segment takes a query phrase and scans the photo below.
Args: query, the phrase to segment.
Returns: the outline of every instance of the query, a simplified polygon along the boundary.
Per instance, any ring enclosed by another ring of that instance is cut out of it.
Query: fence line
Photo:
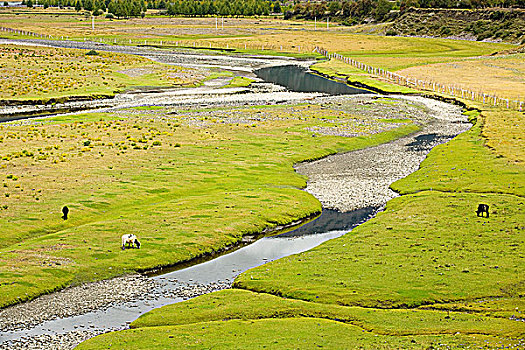
[[[170,41],[155,39],[124,39],[88,38],[84,37],[81,41],[90,42],[97,44],[131,45],[140,46],[153,46],[170,47],[193,48],[218,49],[224,49],[224,44],[220,43],[216,44],[208,40],[186,40]],[[289,46],[273,44],[260,44],[247,42],[241,43],[226,43],[226,49],[243,49],[264,50],[299,53],[307,52],[311,52],[315,49],[314,45],[310,47],[302,45],[289,45]],[[5,27],[0,27],[0,31],[39,38],[54,40],[73,40],[66,36],[57,36],[36,33]]]
[[[336,59],[368,73],[381,77],[390,82],[400,85],[415,88],[421,90],[431,91],[455,97],[459,97],[470,100],[480,102],[487,105],[504,107],[508,109],[516,109],[523,112],[524,101],[516,100],[500,97],[495,94],[491,94],[481,91],[474,91],[455,85],[449,85],[443,84],[433,81],[424,80],[403,76],[380,68],[376,68],[336,53],[331,53],[317,46],[314,51],[325,56],[329,59]]]
[[[455,85],[447,85],[432,81],[408,77],[380,68],[374,67],[336,53],[331,53],[319,47],[315,46],[310,47],[297,45],[284,46],[280,44],[260,44],[243,42],[245,43],[226,43],[226,49],[238,49],[269,50],[274,51],[299,53],[304,52],[316,52],[330,59],[336,59],[373,75],[379,76],[392,83],[417,89],[431,91],[451,96],[480,102],[487,105],[505,107],[508,109],[516,109],[523,112],[524,101],[500,97],[495,94],[491,94],[481,91],[475,91]],[[113,39],[113,40],[101,38],[95,39],[89,39],[83,38],[83,41],[98,44],[149,46],[190,48],[220,49],[224,49],[224,44],[220,43],[216,45],[208,40],[181,40],[177,41],[153,40]],[[41,34],[5,27],[0,27],[0,31],[33,37],[54,40],[70,40],[69,36],[56,36]]]

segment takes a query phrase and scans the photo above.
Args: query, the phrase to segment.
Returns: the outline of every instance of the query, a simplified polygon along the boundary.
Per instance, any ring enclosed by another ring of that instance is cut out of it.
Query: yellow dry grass
[[[173,86],[193,84],[206,78],[207,72],[174,66],[170,66],[154,63],[145,58],[138,56],[101,52],[96,55],[86,55],[85,51],[81,50],[9,45],[0,45],[0,99],[34,99],[97,94],[113,94],[118,91],[134,86]]]
[[[495,110],[482,113],[485,117],[482,134],[487,140],[486,144],[497,153],[510,160],[521,164],[525,164],[525,132],[525,119],[522,112],[514,111],[507,111]]]
[[[481,91],[506,98],[514,99],[525,100],[525,53],[498,57],[483,57],[472,60],[458,61],[417,66],[401,70],[399,74],[420,79],[431,80],[439,82],[442,84],[454,85],[476,91]]]

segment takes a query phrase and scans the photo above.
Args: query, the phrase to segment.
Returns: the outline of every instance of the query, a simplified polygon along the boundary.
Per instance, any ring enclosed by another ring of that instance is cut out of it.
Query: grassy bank
[[[522,348],[525,331],[520,321],[524,316],[525,230],[523,226],[524,215],[525,178],[522,118],[522,113],[489,108],[463,101],[481,111],[469,113],[475,127],[448,143],[433,149],[418,171],[392,185],[402,196],[390,201],[383,212],[343,237],[327,242],[307,252],[284,258],[245,272],[236,279],[233,289],[214,293],[147,313],[132,324],[135,329],[99,336],[81,344],[80,349],[91,349],[111,344],[111,348],[122,348],[131,340],[137,348],[187,347],[190,341],[200,347],[246,347],[254,343],[274,348],[289,348],[301,343],[335,348],[397,348],[410,349],[433,348]],[[479,203],[490,204],[490,218],[477,216],[475,211]]]
[[[418,91],[407,87],[393,84],[386,81],[380,81],[369,76],[369,74],[361,70],[343,62],[335,59],[332,59],[327,61],[315,64],[310,67],[311,70],[325,76],[343,78],[347,81],[348,84],[355,86],[364,86],[372,88],[374,91],[405,94],[413,93],[417,93]]]
[[[0,127],[0,149],[3,184],[1,190],[0,276],[2,280],[0,306],[5,306],[66,286],[188,260],[234,244],[245,234],[261,232],[264,228],[292,222],[320,211],[320,204],[315,198],[299,189],[305,186],[305,178],[295,173],[292,165],[297,162],[385,142],[417,130],[417,126],[404,120],[400,123],[375,116],[357,118],[349,112],[341,111],[341,106],[300,105],[294,106],[182,111],[148,107],[121,111],[117,114],[89,114],[45,119],[42,123],[6,124]],[[144,249],[120,251],[120,235],[133,232],[140,237]],[[313,138],[310,129],[315,127],[334,128],[340,128],[363,136],[349,138],[319,134]],[[68,221],[61,220],[61,209],[66,204],[70,210]],[[378,101],[375,107],[392,110],[390,103]]]

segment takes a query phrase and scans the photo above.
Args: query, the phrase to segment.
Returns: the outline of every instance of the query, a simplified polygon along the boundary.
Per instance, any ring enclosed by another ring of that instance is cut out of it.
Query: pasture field
[[[356,33],[356,28],[332,24],[329,30],[319,22],[315,31],[313,22],[303,21],[286,21],[269,17],[261,18],[232,18],[218,19],[216,28],[216,18],[188,18],[155,16],[153,12],[144,19],[112,20],[101,17],[96,18],[95,30],[91,30],[91,21],[79,13],[69,10],[54,10],[48,15],[35,10],[19,11],[3,10],[0,14],[0,26],[25,30],[39,34],[51,34],[55,39],[66,38],[77,40],[104,40],[108,43],[116,42],[126,45],[131,39],[136,44],[159,45],[161,41],[164,47],[176,47],[176,43],[204,48],[236,48],[237,53],[256,54],[281,54],[302,57],[321,58],[312,51],[315,46],[338,53],[375,67],[397,72],[414,78],[431,80],[444,84],[451,84],[473,90],[480,89],[487,93],[495,93],[505,98],[523,98],[523,55],[513,55],[495,58],[488,55],[514,48],[513,44],[443,39],[432,39],[413,37],[392,37]],[[335,61],[321,63],[313,68],[321,73],[347,76],[353,81],[381,88],[384,83],[368,78],[363,72]],[[386,86],[384,90],[403,93],[411,91],[403,87]],[[0,36],[15,38],[21,35],[0,32]],[[481,73],[487,79],[478,79]]]
[[[480,58],[472,60],[455,61],[444,63],[431,64],[412,67],[398,71],[401,75],[417,77],[424,80],[437,80],[443,84],[453,85],[467,87],[475,91],[483,91],[500,96],[504,96],[513,99],[517,99],[525,101],[525,54],[516,54],[512,55],[508,55]]]
[[[388,92],[404,94],[417,93],[418,91],[414,89],[400,85],[396,85],[386,81],[380,81],[369,76],[369,74],[361,70],[343,62],[335,59],[331,59],[320,63],[315,64],[310,68],[316,72],[323,75],[333,77],[341,77],[346,79],[349,83],[353,82],[355,84],[364,84],[369,87]]]
[[[476,109],[468,112],[474,128],[445,144],[433,149],[418,171],[391,186],[403,196],[390,201],[383,212],[343,237],[327,242],[310,251],[284,258],[245,272],[236,279],[233,288],[155,310],[142,316],[131,325],[133,329],[99,336],[80,345],[79,349],[92,349],[111,344],[113,348],[123,348],[132,341],[139,348],[184,348],[188,346],[242,347],[253,342],[273,348],[291,348],[299,341],[328,347],[406,349],[437,348],[524,348],[525,328],[520,320],[524,318],[525,223],[525,173],[523,135],[523,113],[462,100],[468,107]],[[475,216],[478,203],[490,204],[490,218]],[[335,75],[349,75],[332,61],[323,65]],[[489,73],[487,81],[499,79],[498,85],[515,78],[508,74],[496,77]],[[509,70],[518,61],[511,57],[502,59]],[[432,74],[449,74],[444,64]],[[385,56],[379,52],[377,60],[385,60]],[[480,62],[489,62],[495,58],[482,58]]]
[[[385,210],[347,235],[325,243],[313,250],[278,260],[245,272],[236,279],[233,290],[225,290],[155,310],[142,316],[130,326],[135,329],[99,336],[81,344],[80,349],[90,349],[109,344],[121,348],[129,341],[136,341],[139,348],[161,348],[167,343],[176,348],[185,348],[162,338],[160,334],[169,334],[185,344],[190,340],[204,345],[228,333],[240,347],[254,341],[269,345],[276,341],[274,348],[289,348],[298,338],[308,344],[344,344],[351,348],[484,348],[488,349],[504,347],[518,349],[524,346],[525,329],[519,319],[523,318],[525,308],[523,274],[525,265],[524,244],[525,232],[524,221],[525,172],[522,164],[504,158],[485,147],[481,132],[483,117],[477,113],[472,113],[477,122],[472,129],[446,144],[436,147],[422,164],[420,170],[394,184],[395,190],[406,194],[389,202]],[[474,211],[479,203],[490,203],[491,218],[477,217]],[[275,328],[277,323],[285,331],[277,334],[294,334],[290,339],[285,336],[275,338],[273,333],[264,333]],[[227,348],[229,339],[214,343],[220,348]],[[338,331],[331,331],[325,326],[338,322]]]
[[[62,49],[30,46],[1,45],[0,50],[0,99],[7,100],[43,100],[77,96],[113,95],[130,88],[142,86],[167,87],[196,85],[210,75],[210,71],[192,69],[155,63],[143,57],[102,52],[91,55],[85,50]]]
[[[298,255],[291,256],[245,272],[236,279],[234,288],[152,311],[135,321],[130,330],[98,336],[80,345],[78,349],[119,348],[189,348],[193,347],[242,348],[253,344],[281,349],[297,346],[297,338],[306,345],[340,348],[524,348],[524,344],[525,248],[523,113],[490,107],[464,100],[474,125],[471,130],[432,151],[417,172],[391,185],[401,196],[391,201],[382,213],[345,236]],[[55,289],[192,258],[237,242],[241,236],[318,212],[321,205],[301,190],[307,180],[293,172],[292,163],[384,142],[415,130],[414,124],[366,137],[344,138],[325,136],[313,138],[307,128],[324,122],[319,118],[342,120],[364,136],[382,126],[376,119],[372,129],[363,129],[358,118],[309,104],[288,107],[242,108],[234,110],[198,111],[169,111],[161,109],[134,109],[115,114],[89,114],[65,118],[46,119],[42,124],[7,124],[0,129],[3,182],[0,252],[2,307]],[[224,30],[215,31],[215,19],[152,18],[115,21],[97,18],[95,31],[91,31],[89,21],[78,15],[33,15],[1,13],[0,24],[10,28],[17,19],[21,29],[80,39],[195,40],[207,44],[242,47],[245,43],[293,49],[319,46],[371,65],[404,74],[472,88],[489,86],[492,91],[522,99],[523,56],[488,57],[513,45],[423,38],[386,37],[352,34],[343,27],[313,31],[313,23],[260,19],[227,19]],[[334,61],[319,63],[319,72],[371,84],[373,77]],[[149,250],[119,251],[119,235],[134,231]],[[489,203],[491,218],[475,216],[477,203]],[[382,89],[398,93],[412,92],[383,82],[373,82]],[[69,205],[71,220],[60,220],[60,207]]]
[[[114,114],[90,114],[59,117],[19,124],[10,123],[0,126],[0,146],[2,177],[0,219],[0,276],[2,280],[0,306],[4,306],[66,286],[185,261],[237,243],[245,234],[261,232],[264,228],[292,222],[320,212],[320,204],[315,198],[299,189],[305,186],[305,178],[295,173],[292,166],[296,162],[385,142],[417,130],[417,125],[379,117],[356,115],[337,108],[306,104],[295,106],[184,111],[149,108],[130,109]],[[144,249],[120,251],[120,235],[133,232],[141,238]],[[309,129],[317,126],[352,132],[358,137],[340,137],[319,134],[315,139]],[[69,220],[61,220],[61,209],[65,204],[70,208]],[[378,100],[377,109],[392,110],[391,105]]]
[[[95,30],[91,29],[91,19],[73,11],[65,10],[55,13],[43,14],[33,10],[16,14],[4,10],[0,15],[0,26],[19,29],[39,34],[51,34],[55,39],[66,38],[77,40],[96,40],[103,39],[110,43],[115,40],[144,40],[151,42],[160,42],[173,44],[177,41],[194,41],[204,47],[208,47],[210,43],[215,47],[230,47],[242,50],[245,44],[250,48],[272,48],[278,51],[282,45],[284,51],[299,53],[299,46],[304,54],[310,52],[315,46],[319,46],[331,52],[336,52],[349,56],[376,67],[392,70],[397,70],[419,65],[444,62],[489,54],[515,47],[511,44],[439,39],[431,39],[412,37],[388,37],[354,33],[354,28],[332,24],[328,30],[319,22],[315,31],[313,22],[303,21],[287,21],[271,18],[224,18],[224,25],[219,17],[217,30],[215,18],[190,18],[149,16],[143,19],[112,20],[100,17],[95,19]],[[22,37],[17,34],[0,32],[1,37]]]

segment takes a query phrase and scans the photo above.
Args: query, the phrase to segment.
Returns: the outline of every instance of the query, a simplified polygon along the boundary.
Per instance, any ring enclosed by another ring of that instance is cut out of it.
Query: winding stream
[[[411,100],[427,108],[428,118],[421,122],[422,130],[417,133],[386,144],[340,155],[331,156],[320,161],[298,165],[296,171],[309,176],[308,191],[317,197],[323,204],[323,213],[319,218],[294,230],[274,236],[266,237],[216,258],[177,270],[165,270],[160,274],[140,278],[139,287],[130,282],[136,297],[129,300],[111,300],[91,308],[87,307],[72,311],[65,317],[62,309],[68,306],[67,302],[74,299],[86,286],[75,287],[0,311],[0,349],[70,349],[80,342],[100,333],[127,328],[129,323],[149,310],[209,292],[230,287],[235,277],[242,272],[270,261],[311,249],[325,241],[339,237],[370,218],[391,198],[397,195],[388,188],[391,183],[415,171],[428,152],[436,145],[447,141],[470,127],[458,107],[418,97],[396,97],[400,99]],[[179,104],[186,106],[198,103],[205,105],[220,105],[229,99],[248,104],[276,103],[275,93],[283,93],[283,101],[291,102],[320,97],[320,93],[291,92],[280,87],[261,84],[273,97],[261,97],[264,92],[254,90],[228,91],[211,86],[202,89],[202,98],[195,100],[200,91],[194,89],[186,94],[174,91],[138,94],[130,101],[111,99],[112,106],[98,106],[106,108],[122,108],[144,104],[167,105]],[[35,310],[45,309],[46,315],[35,321]],[[323,97],[331,103],[337,103],[338,99],[351,97]]]

